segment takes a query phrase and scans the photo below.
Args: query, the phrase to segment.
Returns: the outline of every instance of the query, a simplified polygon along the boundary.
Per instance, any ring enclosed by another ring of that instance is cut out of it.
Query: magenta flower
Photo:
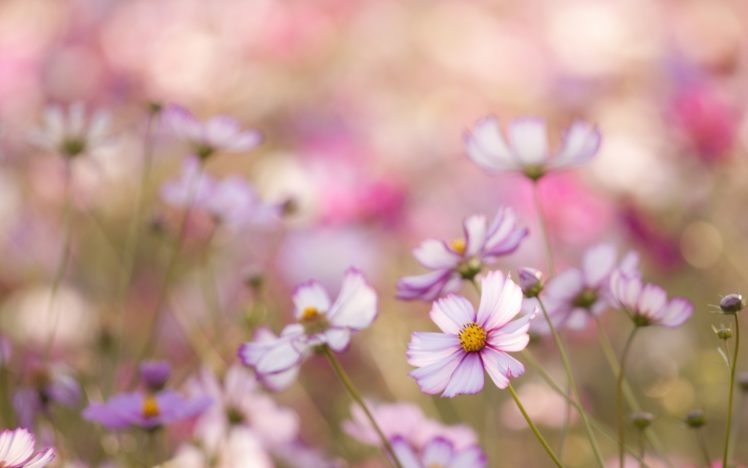
[[[476,313],[470,302],[462,296],[451,295],[435,302],[430,313],[431,318],[443,332],[439,333],[414,332],[407,351],[408,363],[419,368],[409,374],[416,379],[422,391],[428,394],[440,394],[444,397],[452,397],[459,394],[473,394],[480,391],[484,384],[484,371],[488,374],[498,388],[507,388],[510,379],[524,374],[524,365],[506,353],[520,351],[526,347],[529,341],[529,322],[534,314],[528,314],[512,321],[522,308],[522,291],[513,281],[496,270],[483,277],[480,304]]]
[[[231,117],[222,115],[215,116],[203,122],[198,119],[188,110],[180,106],[170,105],[162,112],[162,120],[169,131],[175,136],[189,145],[192,153],[198,156],[203,161],[218,151],[235,152],[242,152],[250,150],[259,145],[262,139],[261,134],[255,130],[243,130],[237,121]]]
[[[414,256],[425,267],[433,271],[422,275],[404,277],[399,280],[397,286],[397,298],[410,300],[417,299],[431,301],[444,294],[457,292],[465,279],[473,279],[481,270],[485,264],[493,264],[500,257],[514,252],[528,233],[527,229],[519,226],[515,212],[510,207],[501,207],[490,224],[484,215],[472,215],[463,222],[464,237],[447,242],[431,239],[425,241],[413,251]]]
[[[64,109],[57,105],[50,106],[45,110],[42,128],[32,132],[30,136],[31,142],[44,149],[56,152],[64,156],[72,158],[91,151],[106,141],[109,124],[109,114],[102,111],[97,111],[87,118],[85,108],[82,103],[75,103]]]
[[[123,429],[133,427],[152,429],[196,416],[210,406],[212,400],[206,396],[188,399],[171,390],[165,390],[155,394],[139,392],[117,394],[105,403],[92,403],[83,411],[83,417],[90,421],[98,423],[110,429]]]
[[[610,291],[610,276],[616,269],[628,275],[637,275],[638,254],[631,252],[627,253],[619,263],[617,259],[617,252],[614,246],[607,244],[602,244],[588,250],[584,255],[581,267],[568,269],[551,278],[544,287],[540,297],[556,329],[564,327],[575,330],[585,329],[592,315],[598,316],[614,304]],[[545,320],[540,317],[531,323],[533,331],[545,334],[550,332]],[[534,306],[537,302],[533,299],[527,303]]]
[[[519,118],[510,122],[505,133],[495,116],[487,116],[477,122],[472,130],[466,132],[464,137],[465,147],[469,157],[477,164],[488,171],[509,171],[522,173],[532,180],[537,180],[550,171],[565,169],[579,165],[591,159],[598,151],[602,137],[596,127],[581,121],[576,121],[565,131],[561,145],[555,152],[551,150],[545,121],[537,118]]]
[[[433,467],[456,468],[481,468],[487,466],[487,459],[485,454],[479,446],[475,445],[459,450],[455,448],[451,441],[440,437],[434,438],[421,450],[416,450],[405,438],[397,437],[392,440],[392,446],[403,468],[428,468]]]
[[[54,449],[50,448],[40,451],[35,451],[35,437],[26,429],[22,428],[18,428],[13,430],[3,430],[0,433],[0,467],[15,468],[39,468],[47,465],[54,459],[55,455]]]
[[[667,301],[667,294],[663,288],[653,284],[644,284],[638,276],[630,276],[616,270],[611,276],[611,290],[616,303],[623,311],[627,313],[637,327],[655,325],[673,328],[680,326],[692,315],[693,307],[690,302],[683,298],[677,297]]]
[[[357,270],[352,268],[346,271],[338,298],[333,302],[320,284],[312,280],[297,287],[293,297],[295,308],[294,315],[298,322],[286,326],[279,337],[269,338],[266,333],[259,339],[243,344],[237,353],[244,364],[253,367],[262,380],[281,374],[283,383],[289,372],[293,372],[310,352],[313,347],[325,345],[336,351],[341,351],[347,347],[352,333],[367,328],[377,316],[377,297],[375,292],[365,281],[362,274]]]

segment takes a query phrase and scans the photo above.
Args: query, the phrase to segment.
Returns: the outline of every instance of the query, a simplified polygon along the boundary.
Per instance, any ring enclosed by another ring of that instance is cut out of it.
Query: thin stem
[[[640,429],[638,432],[638,436],[637,438],[639,450],[639,455],[641,460],[644,460],[645,454],[644,433],[644,429]],[[642,461],[640,461],[640,467],[643,468],[647,465]]]
[[[517,406],[534,434],[549,456],[557,467],[562,468],[564,466],[553,451],[532,420],[526,411],[511,383],[508,384],[508,389]]]
[[[574,377],[570,361],[564,345],[561,338],[552,322],[543,302],[540,297],[536,298],[545,319],[549,327],[558,350],[566,373],[567,383],[575,400],[581,405],[581,401]],[[600,467],[604,467],[605,464],[595,438],[589,421],[585,412],[580,412],[584,426],[596,459]],[[570,412],[570,405],[566,408]]]
[[[624,408],[623,395],[623,386],[625,371],[625,367],[630,348],[637,331],[638,331],[639,327],[635,326],[629,335],[623,350],[620,361],[620,366],[617,379],[616,394],[616,399],[619,437],[619,457],[620,467],[624,468],[625,426]]]
[[[535,181],[533,184],[533,197],[540,225],[544,240],[547,255],[548,269],[548,275],[552,275],[554,272],[554,262],[552,245],[546,219],[543,210],[539,190],[539,181]]]
[[[323,353],[327,358],[336,374],[352,398],[361,408],[380,439],[386,452],[391,458],[397,468],[403,468],[390,442],[376,421],[361,395],[356,388],[348,375],[329,347],[324,344],[321,348]]]
[[[709,454],[707,445],[704,436],[703,432],[700,427],[695,429],[697,437],[702,453],[704,457],[705,466],[710,468],[711,464],[711,458]]]
[[[730,441],[730,436],[732,420],[733,405],[735,381],[738,354],[740,342],[739,322],[737,313],[734,314],[735,326],[735,343],[730,370],[730,374],[728,400],[727,412],[723,452],[722,467],[727,468],[728,464]]]

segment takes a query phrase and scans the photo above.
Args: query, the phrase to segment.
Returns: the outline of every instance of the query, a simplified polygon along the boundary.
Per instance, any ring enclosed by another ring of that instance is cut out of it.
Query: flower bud
[[[731,328],[727,326],[722,326],[722,325],[718,328],[713,326],[712,329],[719,339],[723,340],[727,340],[731,338],[733,334]]]
[[[741,294],[734,293],[724,296],[720,302],[720,308],[724,314],[735,314],[743,309],[745,305],[743,298]]]
[[[653,421],[654,417],[651,413],[642,411],[638,411],[630,414],[630,419],[633,425],[639,430],[643,430],[650,426],[651,422]]]
[[[525,267],[523,267],[518,270],[519,284],[525,297],[529,298],[536,297],[540,294],[543,288],[543,273],[536,269]]]
[[[689,412],[686,416],[686,422],[689,427],[694,428],[700,428],[706,424],[706,420],[704,414],[702,410],[697,409]]]
[[[737,377],[738,385],[743,392],[748,392],[748,372],[742,372],[737,375]]]
[[[171,374],[171,367],[169,363],[165,361],[146,361],[140,364],[140,374],[141,382],[151,391],[155,392],[161,390],[165,385]]]

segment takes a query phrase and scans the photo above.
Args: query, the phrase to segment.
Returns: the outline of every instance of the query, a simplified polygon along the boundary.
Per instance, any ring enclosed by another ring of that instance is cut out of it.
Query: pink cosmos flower
[[[417,450],[424,448],[432,439],[439,438],[447,440],[458,450],[477,444],[477,435],[470,427],[463,425],[447,426],[426,417],[418,406],[410,403],[375,403],[367,400],[367,405],[385,436],[390,440],[401,438]],[[343,428],[346,433],[361,442],[369,445],[380,446],[381,440],[361,408],[354,404],[351,408],[351,419],[344,421]]]
[[[50,448],[40,451],[35,451],[35,437],[26,429],[22,428],[18,428],[13,430],[3,430],[0,434],[0,466],[11,468],[39,468],[47,465],[54,459],[55,455],[54,449]]]
[[[451,441],[438,437],[431,440],[420,452],[410,445],[407,440],[401,437],[397,437],[391,441],[393,449],[403,468],[428,468],[433,467],[456,468],[481,468],[487,466],[487,457],[477,444],[460,450],[455,448]]]
[[[505,133],[495,116],[487,116],[477,122],[471,131],[466,131],[464,138],[466,151],[471,159],[485,170],[492,171],[509,171],[522,173],[532,180],[537,180],[550,171],[559,170],[577,166],[591,159],[598,151],[601,140],[601,135],[596,127],[581,121],[576,121],[565,131],[561,145],[555,152],[551,150],[545,121],[538,118],[518,118],[509,123]]]
[[[42,128],[32,132],[30,136],[31,142],[46,150],[53,151],[70,158],[89,152],[96,147],[101,145],[106,139],[109,126],[109,114],[102,111],[97,111],[87,118],[85,108],[82,103],[74,103],[65,110],[61,106],[52,105],[47,108],[44,114],[44,120]]]
[[[293,297],[295,308],[294,315],[298,322],[286,326],[279,337],[271,338],[266,335],[244,344],[239,348],[238,355],[243,363],[254,368],[262,380],[281,374],[281,383],[289,384],[286,377],[298,367],[313,347],[325,345],[336,351],[341,351],[347,347],[352,333],[367,328],[377,316],[377,297],[375,292],[365,281],[363,275],[357,270],[352,268],[346,271],[338,298],[333,303],[321,284],[314,281],[307,282],[297,287]]]
[[[524,374],[524,365],[506,353],[520,351],[526,347],[529,341],[529,322],[535,313],[525,315],[513,321],[522,308],[522,291],[512,280],[496,270],[486,275],[482,280],[482,292],[477,313],[469,301],[462,296],[450,295],[434,303],[430,316],[443,333],[413,332],[407,355],[410,364],[419,368],[409,374],[416,379],[422,391],[428,394],[440,394],[444,397],[452,397],[459,394],[473,394],[480,391],[484,384],[484,371],[488,374],[498,388],[506,388],[511,378]]]
[[[200,121],[188,110],[180,106],[170,104],[162,113],[162,120],[166,128],[174,135],[188,144],[192,153],[196,154],[203,161],[218,151],[237,152],[242,152],[250,150],[259,145],[262,139],[261,134],[255,130],[243,130],[237,121],[231,117],[222,115],[212,117],[204,122]]]
[[[667,294],[663,288],[650,283],[644,284],[640,277],[627,275],[619,271],[615,271],[611,276],[610,282],[612,294],[617,305],[628,314],[636,326],[642,326],[657,325],[672,328],[680,326],[692,315],[693,307],[691,303],[683,298],[677,297],[667,301]]]
[[[404,277],[399,280],[397,286],[397,298],[410,300],[417,299],[430,301],[444,294],[458,291],[464,279],[472,279],[479,273],[485,264],[495,263],[499,257],[514,252],[528,233],[528,229],[519,226],[515,212],[510,207],[501,207],[490,224],[484,215],[472,215],[463,222],[464,238],[458,238],[448,243],[429,238],[413,251],[415,257],[425,267],[434,271],[421,275]]]
[[[607,244],[601,244],[590,249],[584,254],[581,267],[568,269],[558,274],[548,281],[540,296],[556,329],[564,327],[575,330],[583,329],[589,324],[590,315],[600,315],[608,308],[614,305],[610,292],[610,276],[616,269],[628,275],[637,275],[638,254],[629,251],[619,263],[617,259],[617,252],[614,246]],[[550,331],[543,317],[538,317],[531,323],[533,331],[546,334]],[[528,300],[528,304],[536,305],[536,299]]]

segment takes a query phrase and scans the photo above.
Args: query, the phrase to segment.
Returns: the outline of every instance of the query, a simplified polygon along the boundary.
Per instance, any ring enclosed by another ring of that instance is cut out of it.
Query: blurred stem
[[[327,345],[323,345],[319,348],[327,358],[336,374],[352,398],[361,408],[372,426],[375,430],[379,437],[387,454],[391,457],[391,459],[397,468],[403,468],[390,442],[383,432],[373,416],[361,395],[354,385],[350,378],[334,354]]]
[[[15,427],[14,414],[12,401],[12,397],[10,389],[10,370],[6,362],[3,362],[0,366],[0,427],[6,427],[8,428]]]
[[[623,385],[625,372],[625,368],[630,349],[635,336],[640,327],[635,325],[628,337],[621,355],[620,364],[617,380],[616,393],[616,399],[618,426],[619,444],[619,464],[620,468],[624,468],[625,440],[625,421],[623,395]]]
[[[710,468],[711,464],[711,459],[703,432],[701,428],[696,428],[695,430],[696,434],[702,453],[704,457],[705,466]]]
[[[518,408],[522,414],[532,431],[549,456],[557,467],[562,468],[564,466],[553,451],[532,420],[526,411],[513,387],[510,382],[507,387]]]
[[[564,416],[564,420],[559,437],[558,446],[558,452],[559,458],[563,460],[564,452],[565,445],[567,436],[570,428],[572,415],[572,411],[573,405],[571,402],[571,397],[566,399],[567,404]],[[566,386],[564,391],[568,397],[570,393],[570,385],[567,379]]]
[[[69,158],[64,160],[64,183],[63,228],[64,232],[63,251],[53,281],[47,306],[46,317],[52,320],[52,325],[49,337],[44,349],[44,362],[49,360],[55,337],[59,320],[59,313],[54,314],[54,317],[49,317],[53,312],[55,299],[68,264],[70,256],[72,231],[72,210],[71,189],[72,169]]]
[[[592,316],[595,321],[599,342],[609,366],[614,376],[618,375],[620,369],[614,349],[597,316],[592,314]],[[650,444],[668,467],[672,467],[672,465],[666,456],[658,437],[651,428],[645,434],[645,435]],[[628,405],[635,411],[641,410],[641,406],[638,402],[630,386],[624,376],[623,387],[624,396]]]
[[[538,216],[539,221],[544,240],[546,250],[548,266],[548,276],[553,275],[554,271],[554,262],[552,245],[546,219],[544,213],[541,200],[539,188],[539,181],[533,181],[533,194],[534,202]]]
[[[637,436],[637,441],[639,449],[640,462],[640,466],[641,468],[645,468],[646,464],[643,462],[645,455],[644,433],[645,429],[640,429],[638,432]]]
[[[724,445],[723,452],[722,467],[727,468],[728,464],[730,441],[730,435],[731,431],[734,393],[736,369],[740,340],[739,321],[737,313],[733,314],[735,325],[735,344],[730,369],[730,373],[728,399],[727,413],[725,429]]]
[[[574,377],[573,372],[569,358],[562,340],[551,320],[543,302],[539,296],[536,298],[545,319],[550,329],[561,358],[566,374],[567,384],[571,391],[573,397],[581,407],[581,401]],[[600,467],[604,467],[605,465],[602,455],[598,446],[589,421],[585,412],[583,410],[580,414],[588,437],[596,459]],[[565,426],[565,431],[570,422],[571,404],[567,403],[567,423]]]
[[[567,392],[562,389],[539,363],[532,353],[527,349],[520,352],[524,361],[526,361],[532,368],[538,372],[543,380],[548,384],[551,389],[568,402],[573,405],[575,409],[581,413],[586,410],[575,401],[569,397]],[[617,443],[617,438],[612,432],[608,431],[605,425],[597,421],[591,416],[588,415],[593,426],[596,430],[614,444]],[[634,451],[627,449],[630,455],[641,461],[638,456]]]

